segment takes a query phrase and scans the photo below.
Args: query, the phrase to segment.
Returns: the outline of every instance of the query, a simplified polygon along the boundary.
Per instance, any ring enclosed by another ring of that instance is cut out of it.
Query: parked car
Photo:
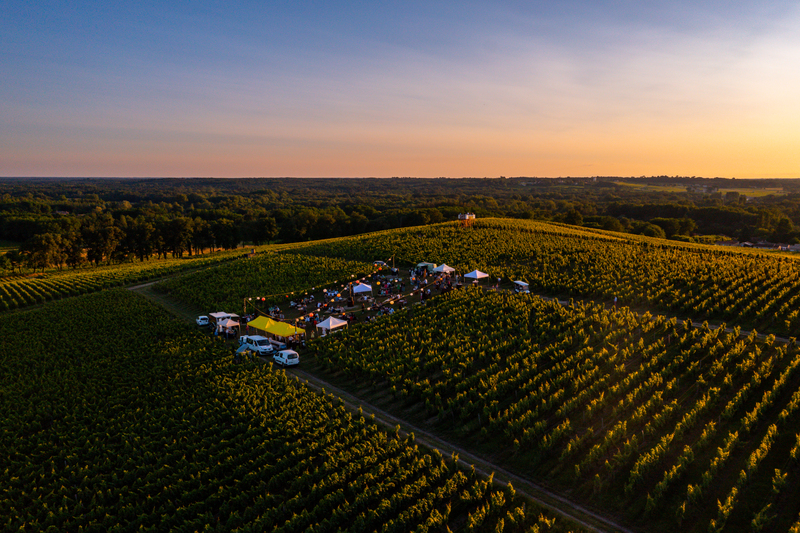
[[[521,281],[514,281],[513,284],[514,289],[514,293],[523,294],[530,294],[529,285],[528,283]]]
[[[283,366],[293,366],[299,364],[299,357],[298,353],[293,350],[286,349],[280,351],[273,355],[273,359],[276,364]]]
[[[262,356],[267,355],[275,351],[275,349],[266,337],[255,335],[244,335],[239,338],[239,345],[247,345],[248,348]]]
[[[373,262],[373,266],[381,268],[386,267],[387,265],[384,261],[378,260],[374,261]]]
[[[207,316],[199,316],[196,320],[196,324],[199,326],[208,326],[209,324],[209,317]]]

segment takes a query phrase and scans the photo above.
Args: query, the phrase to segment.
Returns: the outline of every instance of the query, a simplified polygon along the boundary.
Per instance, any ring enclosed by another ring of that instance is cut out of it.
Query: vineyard
[[[52,271],[31,277],[12,276],[0,279],[0,312],[20,308],[98,291],[108,288],[121,286],[170,275],[187,270],[204,267],[238,258],[242,255],[241,249],[234,252],[222,252],[208,256],[180,259],[154,260],[93,268],[89,270],[80,269],[76,270]]]
[[[402,266],[424,261],[450,264],[462,274],[477,268],[497,278],[526,280],[534,293],[576,298],[567,305],[536,296],[470,288],[447,292],[383,317],[310,341],[302,355],[305,367],[375,396],[388,409],[515,472],[646,532],[800,531],[800,351],[792,338],[800,325],[800,262],[789,257],[692,245],[528,221],[478,220],[469,230],[441,224],[317,242],[271,247],[264,253],[231,261],[242,253],[138,264],[0,280],[0,311],[56,300],[41,308],[18,311],[0,322],[0,457],[0,531],[124,531],[133,530],[242,531],[564,531],[575,526],[436,452],[418,447],[413,437],[387,430],[331,395],[316,393],[272,366],[254,362],[234,364],[231,345],[193,330],[143,298],[113,287],[198,268],[155,285],[162,295],[204,310],[239,311],[250,297],[249,311],[287,302],[373,273],[372,260],[393,258]],[[727,322],[731,328],[692,324],[702,319]],[[657,309],[689,319],[650,314]]]
[[[370,263],[304,255],[267,253],[247,260],[232,262],[209,269],[159,283],[154,289],[202,309],[209,310],[225,309],[230,311],[242,308],[245,298],[265,298],[257,306],[264,311],[267,306],[274,304],[287,304],[290,300],[302,298],[308,291],[359,277],[372,272],[373,268]]]
[[[445,224],[399,230],[288,247],[292,252],[367,261],[392,256],[406,264],[428,261],[449,264],[463,274],[476,268],[502,279],[519,279],[529,282],[531,291],[543,294],[611,301],[615,296],[624,305],[671,312],[697,320],[716,320],[786,336],[795,336],[800,329],[800,261],[784,256],[698,245],[686,245],[634,236],[579,229],[539,222],[498,219],[479,220],[468,230]]]
[[[800,351],[793,343],[757,342],[755,333],[743,338],[736,327],[732,332],[668,318],[605,308],[602,304],[578,303],[567,307],[536,297],[471,289],[443,294],[419,306],[311,343],[309,351],[330,372],[343,372],[361,384],[370,380],[379,389],[388,389],[404,411],[425,411],[434,427],[458,433],[469,445],[501,453],[508,465],[601,507],[625,514],[631,522],[646,531],[786,531],[799,525],[800,504],[795,496],[800,488]]]
[[[283,373],[254,363],[234,365],[225,344],[200,335],[166,315],[163,310],[128,292],[111,290],[19,314],[17,320],[0,322],[0,405],[3,415],[0,425],[0,488],[0,528],[4,531],[266,531],[441,531],[445,526],[462,531],[565,531],[564,523],[516,495],[512,487],[500,489],[441,455],[420,449],[412,440],[382,431],[372,420],[346,410],[335,398],[316,394]],[[98,323],[113,332],[114,345],[97,329]]]

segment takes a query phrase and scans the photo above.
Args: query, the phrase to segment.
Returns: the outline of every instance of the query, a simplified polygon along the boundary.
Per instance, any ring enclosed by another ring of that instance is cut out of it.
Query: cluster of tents
[[[247,323],[247,326],[280,337],[287,338],[296,335],[305,335],[305,330],[291,325],[287,323],[274,320],[266,316],[260,316]]]
[[[266,316],[260,316],[246,323],[247,326],[281,338],[288,338],[299,335],[305,335],[305,330],[284,322],[278,321]],[[227,313],[210,313],[210,317],[214,320],[219,331],[225,330],[229,331],[236,327],[241,327],[238,321],[239,315]],[[330,317],[325,320],[316,324],[316,328],[322,330],[323,335],[347,326],[348,322],[334,317]],[[437,273],[450,274],[455,273],[456,269],[445,264],[437,265],[433,263],[422,262],[417,265],[418,268],[427,268],[430,273]],[[356,282],[351,288],[353,295],[372,292],[372,286],[362,282]],[[463,279],[477,282],[482,279],[489,278],[487,274],[476,269],[464,275]],[[514,281],[515,292],[528,292],[528,284],[522,281]]]
[[[260,316],[246,323],[247,326],[267,333],[278,337],[287,338],[297,335],[304,335],[306,330],[270,318],[266,316]],[[213,321],[213,326],[218,334],[234,332],[234,328],[241,328],[240,316],[234,313],[220,312],[210,313],[209,316]]]
[[[233,313],[221,312],[217,312],[215,313],[210,313],[209,316],[213,323],[215,334],[232,333],[234,328],[240,327],[239,315]]]
[[[303,335],[306,333],[304,329],[296,327],[284,322],[277,321],[265,316],[260,316],[247,323],[248,326],[282,338],[288,338],[297,335]],[[321,330],[325,333],[346,326],[349,322],[333,317],[329,318],[317,324],[316,328]]]
[[[417,264],[417,268],[426,268],[428,272],[450,274],[456,272],[456,269],[445,264],[437,265],[433,263],[423,262]],[[481,279],[488,278],[489,275],[476,269],[475,270],[464,275],[464,279],[470,279],[477,281]]]
[[[426,268],[428,272],[450,274],[456,272],[456,269],[445,264],[437,265],[433,263],[423,262],[417,264],[417,268]],[[476,282],[482,279],[488,278],[489,275],[476,269],[462,276],[467,280],[472,280]],[[523,281],[513,281],[514,285],[514,292],[519,293],[525,293],[529,292],[529,284]]]

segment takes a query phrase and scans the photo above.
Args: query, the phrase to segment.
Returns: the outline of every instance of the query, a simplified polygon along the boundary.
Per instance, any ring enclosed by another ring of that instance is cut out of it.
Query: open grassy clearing
[[[682,185],[668,186],[653,185],[649,184],[625,182],[612,182],[616,185],[644,191],[654,192],[683,193],[687,192],[686,187]]]
[[[719,192],[723,195],[728,192],[736,192],[743,196],[754,197],[762,197],[772,195],[780,196],[786,194],[785,190],[781,188],[730,187],[720,187]],[[682,185],[667,186],[646,184],[642,183],[620,182],[612,182],[617,185],[650,192],[667,192],[672,193],[683,192],[687,192],[687,187]]]

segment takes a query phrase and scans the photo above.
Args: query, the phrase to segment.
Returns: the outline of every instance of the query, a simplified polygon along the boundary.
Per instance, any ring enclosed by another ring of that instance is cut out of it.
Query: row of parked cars
[[[297,352],[287,348],[285,343],[258,335],[244,335],[239,337],[239,341],[240,347],[246,346],[250,350],[261,356],[267,356],[272,355],[273,361],[282,366],[294,366],[299,364],[299,356]]]

